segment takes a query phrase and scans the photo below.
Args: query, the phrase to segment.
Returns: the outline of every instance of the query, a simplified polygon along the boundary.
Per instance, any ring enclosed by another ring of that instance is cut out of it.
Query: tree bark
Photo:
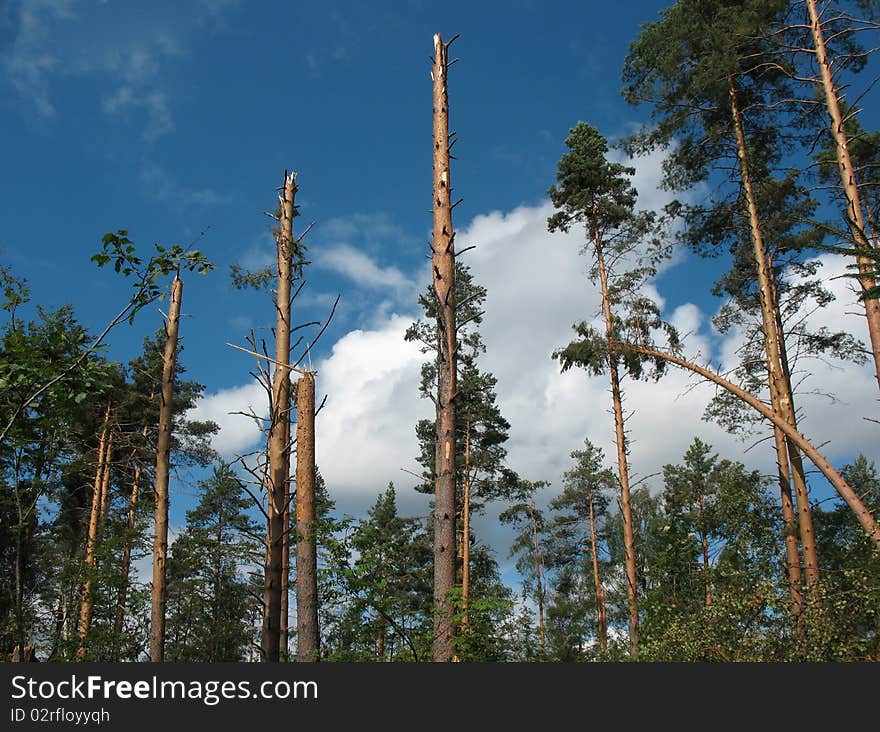
[[[597,610],[597,630],[600,649],[602,653],[607,652],[607,621],[604,589],[601,582],[598,558],[598,546],[595,522],[595,514],[592,489],[591,487],[588,500],[589,510],[590,542],[591,546],[593,576]]]
[[[466,424],[465,445],[465,462],[462,519],[463,523],[462,532],[462,588],[461,599],[462,607],[461,626],[462,634],[465,635],[469,624],[468,611],[470,580],[470,488],[471,484],[470,473],[470,420],[469,416]]]
[[[790,381],[783,370],[781,351],[782,333],[779,329],[778,304],[775,297],[774,284],[759,219],[756,200],[752,185],[741,112],[738,103],[736,86],[731,80],[730,87],[731,111],[734,127],[742,185],[746,199],[760,296],[763,329],[771,397],[774,409],[783,417],[792,428],[797,429]],[[788,455],[794,481],[798,523],[808,586],[819,579],[817,551],[814,534],[811,510],[802,463],[795,444],[787,440]]]
[[[279,646],[278,650],[280,661],[288,661],[288,648],[290,640],[290,508],[291,497],[289,481],[284,501],[284,517],[282,523],[282,533],[283,539],[281,547],[281,614],[279,630]],[[289,437],[286,442],[290,443]]]
[[[840,106],[839,95],[832,73],[825,43],[821,20],[817,11],[815,0],[806,0],[817,61],[820,71],[826,106],[831,122],[830,129],[835,142],[838,165],[843,191],[847,202],[846,213],[857,248],[867,252],[873,249],[867,238],[867,232],[856,174],[848,146],[848,139]],[[875,375],[880,389],[880,299],[865,299],[864,304],[875,369]],[[873,288],[876,283],[871,273],[872,267],[870,258],[857,254],[856,259],[860,274],[859,281],[863,291]]]
[[[452,225],[447,82],[447,46],[438,34],[434,34],[433,91],[433,207],[432,270],[441,332],[439,356],[435,454],[434,559],[434,620],[433,661],[448,662],[452,660],[454,635],[453,620],[454,609],[449,596],[456,582],[456,498],[455,445],[457,370],[454,230]]]
[[[637,574],[635,554],[635,547],[624,422],[617,356],[612,353],[609,357],[609,366],[615,428],[615,435],[618,463],[618,472],[621,492],[620,501],[624,540],[624,561],[627,584],[630,655],[634,657],[638,655],[639,637],[639,622],[637,592]],[[611,307],[608,289],[608,278],[604,258],[603,244],[600,231],[596,228],[593,233],[602,294],[603,312],[607,336],[610,341],[613,337],[613,325]]]
[[[661,359],[691,371],[709,380],[730,392],[760,413],[764,417],[781,429],[787,438],[791,439],[822,473],[853,512],[857,520],[876,549],[880,553],[880,528],[855,491],[822,454],[801,434],[783,418],[753,395],[704,367],[668,353],[644,346],[628,343],[618,343],[620,350],[632,350],[645,355]]]
[[[172,282],[171,297],[166,325],[166,339],[163,357],[163,368],[157,444],[155,491],[154,536],[151,605],[150,646],[150,661],[161,663],[164,659],[166,600],[166,571],[168,540],[169,484],[171,436],[173,421],[174,378],[178,341],[178,335],[183,283],[178,274]]]
[[[102,478],[100,501],[99,523],[98,528],[97,535],[99,539],[103,532],[110,500],[109,496],[111,465],[111,459],[113,447],[113,432],[109,431],[107,438],[105,454],[105,467]]]
[[[105,412],[101,434],[99,440],[96,469],[90,511],[84,563],[86,576],[83,585],[79,624],[79,645],[76,655],[78,661],[84,660],[87,652],[88,635],[91,627],[92,611],[92,592],[94,579],[95,551],[100,518],[101,496],[103,477],[106,468],[108,448],[110,411],[112,405],[108,402]]]
[[[296,510],[296,530],[297,536],[296,557],[297,635],[297,655],[300,662],[317,662],[320,656],[320,639],[318,617],[317,561],[315,495],[315,375],[309,372],[298,380],[296,389],[297,415]]]
[[[276,297],[276,365],[273,376],[270,427],[268,438],[269,469],[267,476],[268,548],[264,582],[264,603],[266,608],[262,635],[262,648],[264,660],[268,662],[280,661],[284,522],[285,503],[289,494],[290,467],[289,446],[290,422],[290,371],[283,366],[290,364],[291,296],[293,269],[293,237],[292,228],[296,192],[295,173],[286,173],[281,197],[280,228],[276,241],[278,274]]]

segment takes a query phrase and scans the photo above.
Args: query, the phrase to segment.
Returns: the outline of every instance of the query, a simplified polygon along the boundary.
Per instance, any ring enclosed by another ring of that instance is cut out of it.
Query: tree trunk
[[[97,535],[99,539],[103,532],[110,500],[109,496],[111,467],[111,459],[113,447],[113,432],[108,432],[105,454],[105,467],[102,478],[100,498],[99,525],[98,526]]]
[[[438,34],[434,34],[433,91],[433,210],[432,265],[434,291],[436,295],[441,333],[439,355],[435,456],[434,559],[434,620],[433,661],[450,662],[453,656],[453,608],[449,595],[456,582],[456,500],[455,443],[457,374],[455,272],[454,236],[452,218],[448,117],[447,74],[448,70],[447,55],[448,47]]]
[[[609,358],[609,366],[615,428],[615,434],[621,495],[620,503],[624,538],[624,560],[627,583],[630,655],[634,657],[638,655],[639,637],[639,622],[637,592],[637,577],[634,534],[627,460],[627,453],[617,355],[611,354]],[[600,230],[594,229],[594,240],[602,294],[603,311],[606,329],[606,335],[610,340],[613,336],[612,316],[608,288],[608,279],[604,259],[603,245]]]
[[[85,567],[85,580],[83,585],[79,624],[79,645],[76,655],[78,661],[84,660],[87,652],[88,635],[91,627],[92,609],[92,591],[94,579],[95,551],[100,518],[101,500],[101,493],[107,460],[109,434],[110,404],[108,401],[105,413],[98,449],[96,469],[90,511],[84,563]]]
[[[268,437],[269,468],[267,489],[268,503],[268,548],[264,582],[264,598],[265,608],[262,638],[263,659],[268,662],[280,661],[284,523],[285,502],[289,493],[290,465],[289,447],[290,421],[290,373],[284,366],[290,363],[291,291],[293,271],[293,237],[292,228],[296,192],[295,173],[286,173],[281,197],[280,228],[276,241],[278,274],[276,297],[276,365],[273,377],[270,431]]]
[[[802,435],[783,418],[753,395],[706,368],[681,358],[652,348],[630,343],[618,343],[620,350],[630,350],[663,360],[689,370],[717,384],[742,400],[783,431],[787,438],[791,439],[824,475],[853,512],[871,542],[880,554],[880,528],[855,491],[822,454]]]
[[[290,506],[292,498],[290,488],[290,480],[286,484],[284,509],[282,525],[283,538],[282,547],[281,602],[280,610],[279,647],[280,660],[284,662],[288,661],[289,651],[289,607],[290,585],[290,567],[291,515]],[[290,427],[289,422],[285,421],[288,431],[285,440],[290,446]],[[290,447],[287,452],[288,475],[290,460]]]
[[[121,567],[121,583],[117,595],[117,601],[114,625],[114,637],[113,662],[119,662],[119,641],[123,631],[128,589],[130,576],[131,557],[133,545],[137,503],[139,492],[139,484],[142,467],[139,463],[135,465],[129,504],[128,519],[127,525],[129,534],[125,542]]]
[[[730,87],[731,111],[734,127],[741,178],[746,199],[758,282],[771,398],[774,410],[782,416],[792,428],[796,430],[796,422],[790,382],[783,371],[780,345],[783,335],[779,329],[778,308],[774,291],[774,285],[759,220],[756,200],[752,186],[741,113],[738,103],[736,86],[731,80]],[[796,446],[787,439],[788,453],[795,485],[795,495],[801,543],[803,550],[808,586],[818,580],[818,563],[811,511],[803,469]]]
[[[174,376],[178,342],[178,335],[183,283],[178,274],[172,282],[171,297],[166,325],[166,339],[163,357],[163,368],[157,444],[155,490],[154,536],[151,604],[150,645],[150,661],[161,663],[164,659],[166,600],[166,567],[168,547],[168,524],[171,433],[173,425]]]
[[[297,636],[297,657],[300,662],[318,662],[320,655],[320,640],[318,620],[317,558],[316,535],[315,490],[315,374],[307,373],[298,380],[296,389],[297,411],[296,513],[296,531],[297,535],[296,556]]]
[[[532,530],[533,548],[537,588],[538,614],[540,650],[542,661],[546,655],[545,625],[544,616],[544,592],[543,569],[543,559],[540,552],[534,502],[534,497],[531,495],[529,506]]]
[[[469,415],[466,423],[465,446],[465,463],[462,518],[463,522],[462,533],[462,587],[461,600],[462,606],[461,627],[462,635],[466,635],[469,622],[468,611],[470,580],[470,489],[471,485],[470,472],[470,419]]]
[[[825,43],[821,22],[817,10],[815,0],[806,0],[817,61],[820,71],[826,106],[831,122],[830,130],[834,139],[842,188],[847,201],[846,213],[857,248],[869,252],[872,248],[867,238],[867,230],[855,171],[849,151],[843,116],[840,107],[839,94],[833,77]],[[875,376],[880,388],[880,299],[875,298],[864,300],[868,329],[875,369]],[[864,292],[876,285],[872,274],[871,259],[860,254],[856,258],[860,274],[859,281]]]
[[[595,514],[592,489],[591,487],[588,500],[589,506],[589,521],[594,587],[596,596],[597,616],[597,630],[600,649],[602,653],[607,652],[607,624],[604,591],[601,581],[599,568],[597,538],[595,523]]]
[[[794,480],[796,504],[798,508],[799,523],[808,586],[818,581],[818,558],[813,526],[812,515],[801,452],[791,440],[785,441]],[[770,275],[771,292],[773,297],[775,322],[777,330],[782,381],[782,386],[786,390],[787,398],[781,401],[787,408],[784,415],[791,426],[797,430],[797,422],[793,396],[791,374],[788,359],[780,308],[777,282],[772,273],[772,259],[768,257],[768,271]]]

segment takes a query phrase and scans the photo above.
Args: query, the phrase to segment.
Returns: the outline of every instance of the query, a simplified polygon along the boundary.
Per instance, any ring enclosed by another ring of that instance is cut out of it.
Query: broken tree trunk
[[[172,282],[171,298],[165,327],[166,339],[163,356],[163,367],[157,443],[155,490],[154,533],[151,605],[150,646],[150,661],[155,662],[164,661],[166,598],[166,571],[168,544],[169,481],[171,437],[173,418],[174,381],[180,313],[183,285],[182,281],[177,274]]]
[[[470,489],[471,485],[470,468],[470,418],[469,415],[466,423],[465,444],[465,461],[463,499],[462,518],[462,560],[461,627],[462,635],[466,635],[469,622],[468,611],[470,583]]]
[[[753,395],[706,368],[682,358],[649,347],[628,343],[617,343],[616,346],[620,351],[631,350],[654,358],[658,358],[691,371],[717,384],[742,400],[783,431],[787,438],[792,440],[829,481],[839,495],[852,510],[867,536],[880,553],[880,528],[858,495],[843,477],[817,449],[801,434],[776,412]]]
[[[268,662],[278,662],[280,658],[283,555],[285,503],[289,494],[290,454],[289,450],[290,420],[290,384],[289,369],[284,367],[290,364],[291,298],[294,247],[292,225],[295,213],[296,173],[285,173],[283,192],[280,196],[280,225],[276,240],[277,262],[276,319],[276,353],[272,387],[272,398],[268,444],[269,463],[267,476],[268,548],[264,584],[264,603],[265,609],[262,642],[263,659]]]
[[[736,85],[731,80],[729,89],[731,104],[731,114],[734,127],[741,179],[746,200],[758,282],[769,384],[773,408],[796,431],[796,423],[791,384],[784,371],[780,345],[783,335],[779,329],[778,307],[758,213],[757,203],[753,189],[744,133],[742,115],[739,105]],[[808,585],[815,583],[819,577],[817,552],[813,529],[812,515],[803,468],[796,444],[787,439],[787,451],[795,487],[795,499],[801,544],[803,550],[806,576]]]
[[[847,201],[846,214],[857,250],[869,251],[873,248],[868,240],[865,219],[856,174],[849,150],[843,115],[840,106],[840,100],[827,52],[821,20],[817,11],[815,0],[806,0],[810,21],[817,63],[821,74],[821,83],[824,93],[826,106],[831,122],[831,133],[834,139],[842,188]],[[880,299],[874,298],[864,300],[865,310],[875,369],[875,376],[880,388]],[[873,288],[876,283],[872,274],[872,260],[858,253],[856,259],[860,274],[859,281],[863,291]]]
[[[434,620],[433,661],[448,662],[453,659],[453,608],[450,596],[456,582],[456,500],[455,443],[457,370],[454,230],[452,222],[447,83],[448,62],[447,58],[448,44],[444,44],[439,34],[435,34],[433,68],[433,215],[432,258],[433,285],[437,300],[440,335],[436,413],[434,528]]]
[[[87,651],[88,635],[91,627],[93,578],[95,563],[95,550],[100,518],[101,496],[104,473],[106,469],[109,433],[109,423],[111,406],[109,401],[105,412],[98,448],[97,459],[90,511],[84,563],[85,567],[85,577],[80,608],[79,633],[79,644],[76,656],[77,661],[84,661]]]
[[[296,539],[297,659],[302,662],[314,662],[319,660],[320,641],[318,618],[317,563],[315,494],[315,378],[313,373],[307,373],[298,380],[296,388],[297,418],[296,512]]]

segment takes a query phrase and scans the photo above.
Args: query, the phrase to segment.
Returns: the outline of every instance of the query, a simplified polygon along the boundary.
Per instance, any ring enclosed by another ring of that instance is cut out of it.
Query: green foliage
[[[666,368],[663,359],[650,360],[635,352],[612,349],[616,342],[650,343],[655,333],[662,332],[669,348],[678,349],[678,335],[671,325],[662,320],[657,304],[642,294],[643,288],[656,273],[657,264],[669,255],[669,249],[660,237],[661,229],[654,213],[636,211],[637,194],[630,182],[635,170],[608,160],[607,142],[595,128],[580,121],[565,141],[569,150],[560,160],[556,177],[559,185],[550,187],[549,194],[558,212],[548,219],[548,229],[568,231],[574,222],[585,225],[585,243],[583,251],[592,257],[590,279],[603,287],[603,311],[607,295],[608,312],[603,312],[606,321],[602,331],[585,321],[573,326],[578,338],[552,354],[559,361],[563,372],[576,365],[595,375],[605,373],[612,361],[621,362],[629,376],[638,379],[646,375],[646,366],[650,364],[652,376],[659,377]]]
[[[251,630],[248,617],[250,601],[246,569],[260,553],[259,527],[247,514],[250,502],[243,492],[239,481],[229,467],[221,463],[215,467],[210,478],[200,483],[202,495],[196,507],[187,512],[187,527],[172,545],[167,569],[168,615],[166,630],[166,656],[168,660],[210,662],[243,660],[250,641]]]
[[[120,273],[127,278],[132,277],[135,291],[131,298],[127,311],[129,323],[133,322],[137,312],[146,305],[160,297],[162,292],[161,279],[173,273],[178,273],[183,270],[206,274],[214,265],[199,251],[186,249],[177,243],[168,248],[156,243],[154,254],[146,261],[137,254],[137,248],[129,238],[127,230],[118,230],[117,232],[105,234],[102,240],[102,249],[90,258],[100,268],[112,262],[115,272]]]
[[[462,506],[462,493],[466,477],[471,487],[471,511],[480,512],[484,501],[497,499],[508,494],[517,477],[505,464],[509,424],[502,414],[496,400],[496,377],[479,369],[478,359],[486,351],[478,327],[481,323],[486,295],[485,288],[475,283],[469,268],[464,264],[456,262],[456,280],[458,364],[456,404],[456,506]],[[418,298],[425,315],[407,329],[404,339],[420,343],[422,352],[433,356],[421,368],[420,395],[436,402],[439,356],[440,312],[432,285]],[[436,421],[424,419],[418,422],[415,428],[421,452],[417,459],[423,470],[424,482],[416,489],[431,494],[434,490]]]
[[[429,653],[430,642],[424,643],[432,622],[430,613],[432,588],[430,543],[419,520],[398,516],[394,486],[390,484],[362,521],[334,547],[328,559],[327,582],[334,588],[323,598],[322,607],[327,615],[325,653],[328,660],[346,660],[413,661],[424,660]]]

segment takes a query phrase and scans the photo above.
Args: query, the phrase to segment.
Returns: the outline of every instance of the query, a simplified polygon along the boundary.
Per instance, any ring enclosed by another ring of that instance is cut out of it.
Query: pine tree
[[[656,229],[655,216],[649,212],[636,212],[637,193],[630,183],[635,170],[607,160],[607,143],[595,128],[580,121],[565,141],[569,150],[559,161],[557,176],[558,184],[550,188],[549,195],[558,212],[548,219],[548,229],[567,231],[576,223],[584,224],[586,242],[583,249],[594,260],[589,277],[600,285],[603,328],[601,332],[584,322],[574,326],[579,338],[553,354],[561,363],[563,372],[575,364],[596,375],[608,372],[611,384],[625,553],[625,566],[628,586],[630,653],[634,656],[638,654],[639,624],[636,554],[631,516],[629,467],[621,382],[621,369],[635,379],[645,374],[645,360],[637,356],[623,359],[609,348],[609,342],[622,339],[643,343],[650,339],[652,331],[663,327],[672,347],[677,343],[676,331],[660,320],[658,306],[640,292],[641,287],[655,272],[655,264],[665,253],[665,247],[652,236]],[[631,265],[634,258],[642,260],[628,271],[620,271],[622,266]],[[662,363],[654,362],[656,374],[663,370]]]
[[[250,503],[233,471],[226,464],[216,464],[210,477],[200,482],[201,496],[197,506],[186,513],[186,528],[173,544],[168,567],[170,606],[168,622],[168,661],[243,661],[250,642],[248,580],[246,571],[258,549],[259,526],[247,513]]]
[[[565,617],[568,623],[576,622],[565,613],[579,610],[585,602],[593,606],[596,617],[595,638],[601,653],[607,651],[607,612],[602,569],[607,569],[606,562],[600,555],[600,546],[603,542],[609,498],[619,487],[612,471],[603,467],[604,456],[602,450],[586,439],[583,450],[575,450],[570,455],[575,465],[562,475],[563,492],[550,501],[549,507],[555,514],[551,524],[553,563],[561,565],[562,571],[558,579],[555,606],[550,616],[560,625]],[[586,628],[579,628],[572,639],[572,630],[566,631],[565,653],[569,653],[575,639],[580,654],[584,652],[583,644]],[[584,586],[589,586],[593,592],[584,592]]]

